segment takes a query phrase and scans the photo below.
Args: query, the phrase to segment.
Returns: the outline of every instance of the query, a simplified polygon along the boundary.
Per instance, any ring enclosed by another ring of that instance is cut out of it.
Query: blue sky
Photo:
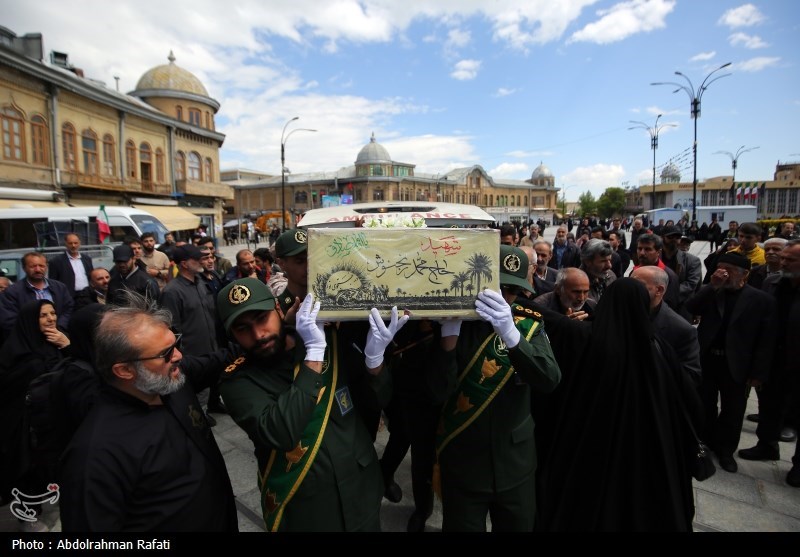
[[[675,158],[685,181],[691,181],[693,128],[688,94],[668,86],[650,86],[651,81],[683,81],[673,73],[681,70],[697,89],[707,74],[724,63],[732,63],[704,93],[698,128],[698,179],[731,174],[731,159],[714,152],[759,147],[739,156],[736,181],[771,179],[778,161],[800,161],[800,75],[796,59],[800,50],[800,3],[790,0],[751,2],[720,0],[480,0],[344,0],[150,1],[0,0],[1,24],[18,34],[42,32],[46,51],[68,52],[71,63],[112,88],[118,75],[122,92],[132,91],[144,71],[164,63],[171,49],[178,65],[197,75],[221,105],[216,128],[227,136],[220,154],[222,169],[238,167],[279,174],[281,130],[289,118],[301,117],[287,129],[312,128],[318,132],[297,132],[286,142],[286,165],[292,172],[333,171],[352,163],[373,132],[395,161],[416,164],[417,171],[434,174],[477,163],[493,176],[526,180],[541,161],[550,168],[571,201],[586,190],[598,196],[606,187],[651,183],[653,161],[649,135],[646,130],[629,130],[632,120],[672,125],[660,131],[657,167]]]

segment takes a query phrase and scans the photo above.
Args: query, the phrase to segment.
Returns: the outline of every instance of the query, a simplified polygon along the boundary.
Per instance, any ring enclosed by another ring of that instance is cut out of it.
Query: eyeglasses
[[[180,348],[182,334],[175,334],[175,342],[170,346],[158,355],[121,361],[120,363],[130,363],[151,360],[163,359],[165,363],[169,363],[173,356],[175,350]]]

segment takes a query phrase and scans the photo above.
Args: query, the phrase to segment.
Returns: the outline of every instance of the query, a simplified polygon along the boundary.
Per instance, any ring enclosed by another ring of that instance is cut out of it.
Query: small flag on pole
[[[97,222],[98,236],[100,243],[107,243],[111,233],[110,227],[108,221],[108,217],[106,213],[104,205],[100,205],[98,213],[96,219]]]
[[[745,187],[743,197],[745,201],[748,201],[750,199],[751,187]]]

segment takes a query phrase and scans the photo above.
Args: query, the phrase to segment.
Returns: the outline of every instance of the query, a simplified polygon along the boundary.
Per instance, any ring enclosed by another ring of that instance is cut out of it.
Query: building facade
[[[214,117],[220,107],[194,75],[175,64],[175,57],[170,53],[167,64],[154,67],[143,75],[132,92],[123,94],[85,76],[81,70],[70,65],[66,54],[51,52],[51,64],[44,64],[41,34],[19,36],[0,26],[0,117],[3,132],[0,136],[0,208],[15,205],[50,203],[75,205],[137,206],[151,212],[171,230],[187,230],[204,224],[221,234],[224,202],[233,198],[233,190],[219,179],[219,150],[226,136],[215,130]]]
[[[222,179],[235,189],[235,200],[228,213],[229,218],[254,218],[266,212],[281,212],[281,194],[285,196],[283,205],[295,221],[307,210],[332,204],[384,201],[413,201],[461,203],[479,206],[495,218],[498,222],[520,222],[542,218],[549,220],[557,210],[558,192],[552,172],[543,164],[536,168],[528,181],[492,178],[480,165],[455,169],[443,174],[426,174],[416,172],[415,165],[393,160],[385,147],[378,143],[373,133],[369,141],[358,153],[354,164],[335,171],[279,176],[272,176],[252,171],[238,169],[222,171]]]
[[[800,218],[800,162],[778,162],[772,180],[744,182],[734,181],[732,176],[714,177],[697,183],[697,206],[756,205],[759,219],[772,219],[784,217]],[[691,213],[693,201],[693,183],[681,181],[678,169],[665,167],[661,181],[655,188],[655,207],[652,202],[653,185],[649,184],[628,189],[626,199],[626,212],[636,214],[655,208],[679,208]]]

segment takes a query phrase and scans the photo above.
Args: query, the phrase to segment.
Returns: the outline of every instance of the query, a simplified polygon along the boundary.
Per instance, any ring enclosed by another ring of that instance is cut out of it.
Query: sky
[[[800,2],[793,0],[740,1],[718,0],[301,0],[182,0],[156,1],[0,0],[0,23],[18,35],[42,33],[47,61],[51,50],[68,53],[69,62],[106,86],[130,93],[146,70],[165,63],[171,50],[178,65],[197,76],[220,105],[215,128],[227,136],[220,152],[221,169],[242,168],[280,175],[280,146],[285,124],[295,117],[285,130],[285,166],[293,173],[332,171],[351,165],[373,133],[395,161],[416,165],[416,173],[443,174],[455,168],[481,165],[492,177],[525,180],[541,162],[548,167],[569,201],[590,190],[597,198],[606,188],[652,184],[653,158],[648,130],[635,128],[634,120],[652,130],[660,113],[656,173],[671,160],[681,169],[682,181],[692,181],[693,122],[689,104],[709,74],[727,62],[732,63],[706,81],[697,128],[697,180],[731,175],[731,157],[741,148],[736,171],[736,181],[772,180],[777,162],[800,161]],[[678,84],[652,86],[653,81]]]

